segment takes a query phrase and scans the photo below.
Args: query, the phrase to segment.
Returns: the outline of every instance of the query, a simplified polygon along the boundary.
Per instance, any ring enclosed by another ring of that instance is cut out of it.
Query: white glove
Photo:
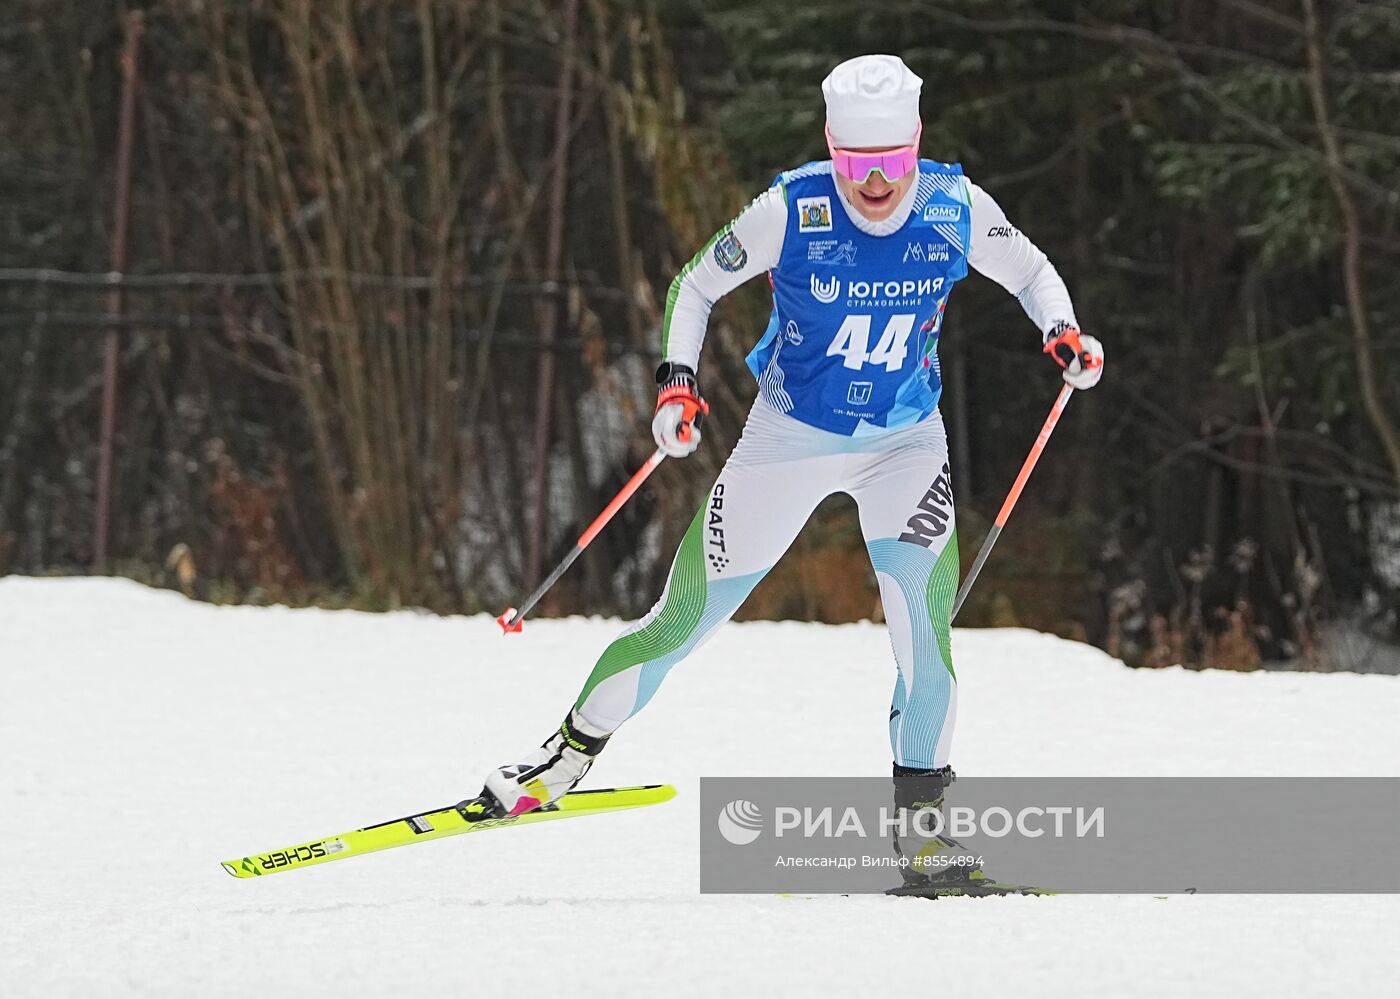
[[[653,436],[656,444],[668,457],[679,458],[688,456],[698,448],[701,438],[700,429],[686,419],[686,408],[681,402],[672,402],[662,406],[656,411],[652,425]]]
[[[1043,352],[1048,353],[1063,369],[1063,380],[1077,390],[1089,389],[1096,385],[1102,376],[1104,361],[1103,345],[1095,337],[1084,334],[1072,327],[1060,323],[1046,335]]]
[[[658,368],[657,377],[659,389],[657,407],[652,424],[653,437],[657,445],[668,457],[681,458],[688,456],[698,448],[701,440],[700,425],[709,408],[699,393],[694,371],[687,366],[665,362]]]

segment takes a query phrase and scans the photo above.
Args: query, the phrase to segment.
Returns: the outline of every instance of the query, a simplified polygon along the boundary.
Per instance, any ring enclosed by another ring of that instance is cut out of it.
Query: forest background
[[[542,576],[646,455],[665,290],[687,258],[782,170],[824,156],[820,79],[843,57],[898,52],[923,79],[924,156],[957,161],[1049,255],[1069,283],[1083,327],[1108,345],[1107,377],[1095,391],[1077,394],[958,624],[1031,626],[1094,642],[1133,664],[1397,671],[1400,592],[1400,4],[1393,0],[892,0],[876,5],[765,0],[170,0],[144,4],[12,0],[0,38],[0,574],[116,572],[217,600],[497,613]],[[964,565],[976,550],[1058,388],[1058,374],[1014,298],[974,275],[955,294],[940,345]],[[767,321],[768,290],[755,281],[716,307],[700,377],[714,409],[697,456],[666,464],[547,598],[542,612],[638,615],[656,597],[683,527],[736,438],[755,389],[742,358]],[[844,622],[881,614],[851,500],[832,497],[740,616]]]

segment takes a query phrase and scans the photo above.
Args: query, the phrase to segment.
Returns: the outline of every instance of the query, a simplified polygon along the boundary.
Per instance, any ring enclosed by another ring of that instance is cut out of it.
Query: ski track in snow
[[[214,607],[120,580],[0,578],[0,995],[9,996],[235,996],[370,995],[419,989],[516,994],[561,985],[595,995],[896,994],[1122,996],[1361,995],[1381,992],[1400,972],[1394,945],[1400,902],[1395,896],[1097,896],[930,900],[865,897],[701,896],[698,892],[698,777],[886,774],[891,656],[882,626],[766,623],[731,625],[670,676],[650,707],[626,726],[588,778],[591,786],[675,782],[681,795],[655,808],[438,842],[251,881],[230,879],[218,861],[446,804],[476,791],[486,770],[539,743],[561,718],[618,622],[590,619],[534,622],[507,641],[490,618]],[[1394,775],[1400,772],[1400,677],[1130,670],[1094,648],[1023,630],[956,631],[960,703],[953,764],[962,772],[998,775]]]

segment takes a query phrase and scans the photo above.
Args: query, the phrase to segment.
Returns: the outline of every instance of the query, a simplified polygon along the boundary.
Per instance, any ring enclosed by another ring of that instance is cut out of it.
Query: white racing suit
[[[760,399],[751,410],[740,440],[683,537],[662,596],[647,616],[630,627],[604,651],[574,707],[580,719],[593,729],[611,733],[647,703],[670,671],[728,620],[790,545],[818,503],[834,492],[847,492],[858,504],[861,527],[878,580],[898,670],[889,725],[894,761],[913,768],[941,767],[947,760],[957,696],[950,652],[949,613],[960,577],[946,439],[940,414],[906,428],[871,437],[844,437],[808,426],[780,413]]]

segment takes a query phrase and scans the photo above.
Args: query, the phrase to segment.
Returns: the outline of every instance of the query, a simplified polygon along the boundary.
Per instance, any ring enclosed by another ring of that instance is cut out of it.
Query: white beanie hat
[[[827,123],[834,145],[840,148],[885,148],[913,144],[919,129],[919,97],[922,80],[909,69],[899,57],[891,55],[864,55],[838,64],[822,83],[827,111]]]

